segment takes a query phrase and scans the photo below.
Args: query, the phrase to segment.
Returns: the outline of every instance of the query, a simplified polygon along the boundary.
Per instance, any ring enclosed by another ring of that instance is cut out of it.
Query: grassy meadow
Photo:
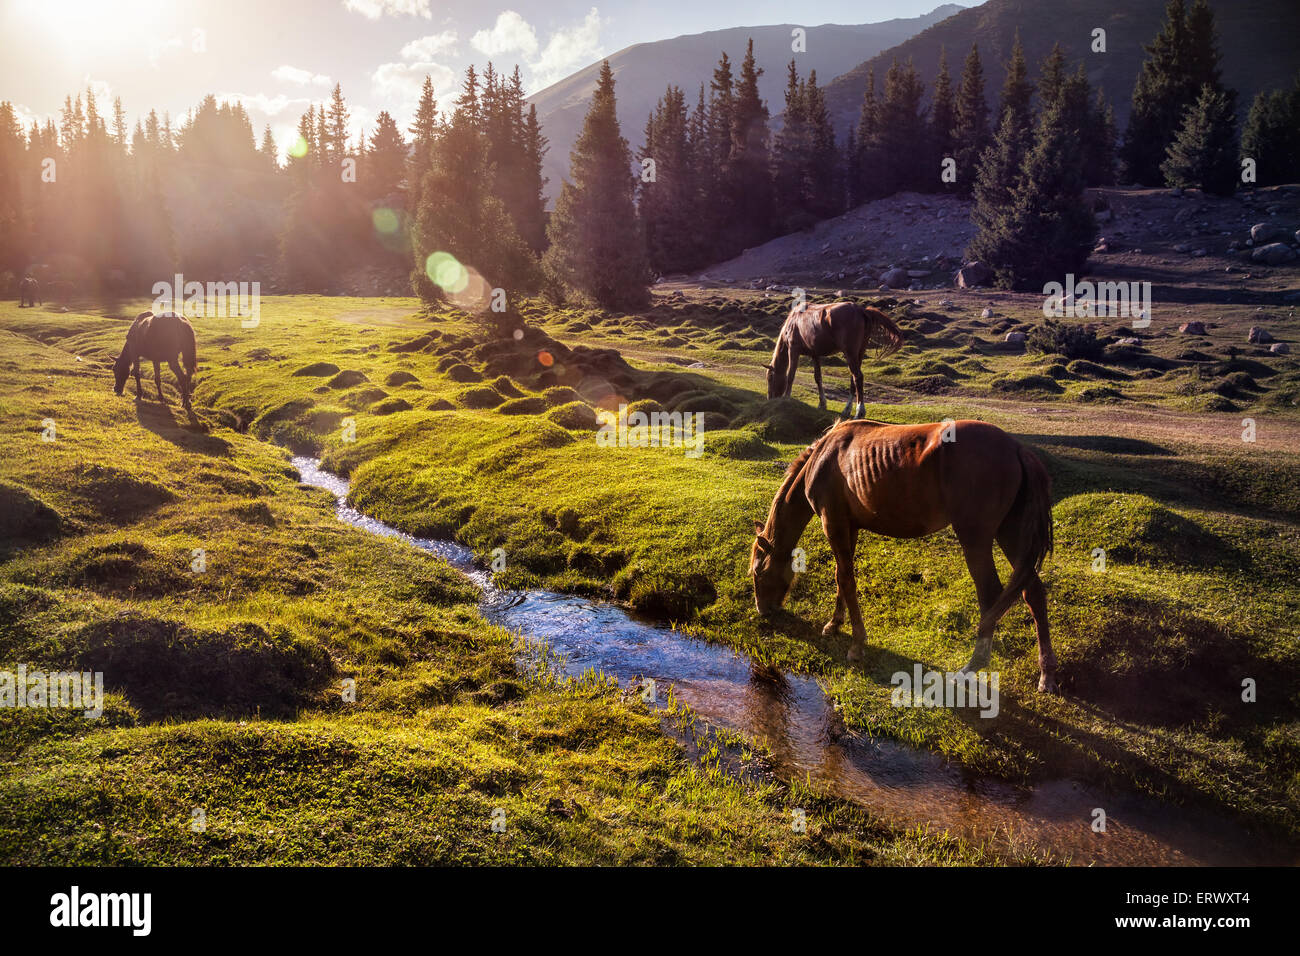
[[[1194,307],[1208,335],[1180,335],[1173,317],[1159,317],[1138,347],[1117,346],[1118,321],[1079,357],[1006,346],[1003,334],[1039,324],[1041,298],[940,293],[879,301],[908,333],[908,346],[882,363],[866,362],[868,417],[897,422],[980,417],[1032,444],[1053,473],[1057,548],[1044,573],[1063,696],[1038,695],[1035,645],[1027,608],[1016,607],[999,626],[991,667],[1002,674],[999,717],[890,706],[890,674],[914,665],[953,670],[968,658],[978,616],[973,587],[951,531],[913,542],[863,536],[856,556],[869,644],[864,662],[847,664],[847,636],[820,635],[834,605],[833,562],[816,521],[804,533],[808,567],[780,618],[758,619],[746,573],[753,520],[763,518],[786,465],[848,399],[843,362],[825,363],[832,413],[819,412],[806,361],[792,399],[766,402],[762,372],[788,301],[759,293],[697,290],[656,296],[652,310],[628,316],[526,302],[505,339],[456,310],[421,311],[416,300],[280,297],[264,300],[259,326],[199,319],[198,428],[186,424],[168,371],[169,405],[112,393],[109,367],[135,309],[60,313],[0,305],[0,493],[6,500],[0,571],[0,664],[106,670],[113,696],[101,722],[35,711],[0,711],[0,860],[9,863],[449,863],[904,863],[991,862],[986,848],[931,834],[891,829],[862,810],[790,784],[727,770],[762,753],[682,752],[642,704],[598,679],[560,681],[520,669],[514,638],[481,619],[472,586],[428,556],[337,523],[329,495],[298,485],[289,454],[311,454],[351,480],[353,505],[412,534],[458,538],[485,560],[503,548],[501,583],[602,596],[777,665],[820,676],[849,728],[934,750],[978,772],[1020,782],[1067,776],[1209,808],[1289,842],[1300,840],[1300,439],[1300,363],[1245,342],[1259,314],[1248,306]],[[704,451],[597,447],[595,408],[703,412]],[[1267,323],[1277,338],[1295,341],[1300,322],[1280,311]],[[808,806],[811,838],[790,832],[789,809]],[[345,678],[356,680],[356,703],[340,699]],[[1256,681],[1258,700],[1242,702],[1244,679]],[[489,827],[496,808],[506,811],[506,833]]]

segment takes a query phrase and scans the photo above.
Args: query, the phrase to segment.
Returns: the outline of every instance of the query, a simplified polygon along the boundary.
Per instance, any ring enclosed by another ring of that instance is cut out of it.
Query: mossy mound
[[[399,397],[392,397],[374,404],[369,407],[370,413],[377,415],[387,415],[412,409],[413,407],[409,401]]]
[[[756,430],[748,428],[715,432],[706,432],[704,440],[704,453],[709,456],[737,460],[764,460],[774,458],[779,454],[777,449],[763,440]]]
[[[398,370],[389,374],[384,380],[384,385],[390,387],[398,387],[402,385],[413,383],[418,383],[418,378],[413,374],[404,370]]]
[[[572,430],[595,430],[600,426],[595,410],[582,401],[574,401],[563,405],[553,408],[544,415],[546,419],[564,428]]]
[[[499,413],[509,415],[524,415],[541,414],[545,412],[551,407],[545,398],[540,396],[529,396],[505,401],[496,409]]]
[[[362,372],[358,370],[345,370],[339,372],[330,379],[327,384],[332,388],[339,389],[350,388],[369,381],[368,377]]]
[[[570,386],[554,386],[547,389],[541,394],[548,406],[556,407],[580,400],[580,394]]]
[[[175,495],[166,487],[154,481],[139,477],[117,467],[95,463],[78,465],[74,470],[73,478],[76,489],[98,513],[115,522],[123,522],[133,520],[175,499]]]
[[[461,362],[450,365],[446,370],[445,374],[454,381],[462,384],[481,382],[483,377],[480,373],[468,365]]]
[[[65,523],[59,512],[25,487],[8,481],[0,480],[0,548],[13,541],[46,541],[58,536]]]
[[[302,367],[291,373],[294,376],[323,377],[328,376],[332,376],[340,372],[339,366],[329,362],[317,362]]]
[[[752,407],[738,418],[733,425],[755,424],[759,426],[758,432],[764,440],[785,443],[809,443],[828,429],[834,422],[834,417],[829,411],[823,411],[793,398],[772,399]]]

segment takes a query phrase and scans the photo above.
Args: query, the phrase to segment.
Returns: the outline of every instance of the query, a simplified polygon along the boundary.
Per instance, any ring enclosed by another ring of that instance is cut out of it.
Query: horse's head
[[[116,395],[120,396],[123,394],[125,386],[131,367],[131,361],[124,347],[122,352],[117,358],[113,367],[115,382],[114,391]]]
[[[759,613],[765,617],[773,614],[782,607],[790,592],[796,576],[790,554],[778,555],[762,524],[756,521],[755,526],[756,537],[751,553],[750,575],[754,581],[755,604]]]

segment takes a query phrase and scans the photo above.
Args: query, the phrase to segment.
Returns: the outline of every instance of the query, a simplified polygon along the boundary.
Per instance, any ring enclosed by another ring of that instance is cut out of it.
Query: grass
[[[437,357],[382,349],[412,339],[381,323],[410,310],[361,300],[286,300],[269,303],[261,333],[243,335],[235,322],[199,326],[204,379],[196,403],[207,426],[187,426],[169,381],[170,406],[111,394],[108,366],[131,315],[57,314],[0,305],[0,504],[0,668],[103,670],[110,694],[100,721],[60,710],[0,709],[0,864],[113,864],[941,864],[1019,861],[1021,857],[932,833],[891,827],[859,808],[760,774],[763,752],[703,737],[685,750],[661,729],[689,716],[655,714],[596,674],[564,682],[528,667],[515,637],[483,621],[473,587],[451,568],[400,542],[375,537],[337,522],[331,496],[299,484],[286,448],[323,449],[349,417],[363,436],[465,411],[429,412],[432,400],[453,397],[464,385],[432,369]],[[533,436],[535,449],[570,432],[533,414],[483,413]],[[309,321],[329,342],[306,350],[292,330]],[[376,328],[337,320],[349,310],[376,320]],[[793,808],[807,812],[807,834],[789,826]],[[566,513],[556,527],[576,527]]]
[[[411,565],[392,566],[393,545],[359,541],[328,518],[328,502],[293,485],[276,442],[351,477],[353,505],[416,535],[456,537],[484,558],[504,548],[503,583],[609,596],[777,665],[820,675],[848,727],[934,750],[981,772],[1019,781],[1070,776],[1210,808],[1293,842],[1300,834],[1300,727],[1294,623],[1300,616],[1299,365],[1243,343],[1257,315],[1246,307],[1218,306],[1194,349],[1169,325],[1157,321],[1137,349],[1109,344],[1093,359],[1008,349],[1002,334],[1035,326],[1035,297],[997,296],[992,319],[977,318],[987,299],[956,295],[886,302],[910,340],[886,365],[867,362],[868,416],[898,422],[979,416],[1034,445],[1054,476],[1057,552],[1048,565],[1049,607],[1064,697],[1040,696],[1029,613],[1016,607],[999,628],[992,667],[1001,672],[1001,715],[973,724],[952,711],[890,707],[890,675],[915,663],[948,670],[968,657],[977,616],[973,589],[951,531],[909,542],[864,537],[856,559],[870,636],[865,661],[849,666],[846,640],[819,634],[833,602],[833,561],[815,522],[802,539],[809,566],[775,625],[757,619],[745,570],[754,519],[763,517],[787,462],[833,418],[817,411],[806,368],[791,400],[764,401],[763,369],[786,303],[758,295],[708,292],[667,300],[639,316],[522,305],[523,338],[493,342],[458,312],[417,313],[414,301],[287,298],[266,301],[258,330],[201,326],[198,404],[215,428],[204,435],[131,418],[128,400],[111,400],[102,368],[60,378],[63,390],[29,391],[44,373],[7,371],[6,404],[22,401],[23,443],[2,477],[79,529],[75,537],[20,549],[0,571],[16,587],[45,590],[56,580],[79,600],[51,599],[21,653],[76,631],[68,616],[108,617],[123,610],[182,619],[221,649],[240,620],[283,629],[303,668],[323,646],[338,674],[363,673],[391,708],[349,715],[311,698],[292,727],[418,721],[464,706],[520,720],[547,699],[559,714],[591,694],[621,720],[607,744],[663,746],[651,719],[588,689],[537,688],[515,676],[508,642],[478,621],[470,598],[429,603],[460,586],[445,573],[414,595]],[[51,363],[102,363],[123,334],[121,319],[0,310],[15,349],[33,349]],[[596,409],[620,405],[705,414],[704,454],[693,459],[678,449],[600,448],[593,439]],[[64,461],[34,461],[39,421],[48,412],[84,442],[107,441],[93,476],[86,445]],[[230,551],[199,584],[174,570],[195,543],[236,528],[213,552]],[[974,859],[983,850],[916,848],[895,832],[891,860]],[[714,785],[749,793],[780,828],[771,795],[748,791],[712,767]],[[847,399],[843,364],[825,363],[832,405]],[[790,860],[769,847],[726,855],[728,862]],[[111,548],[131,542],[138,595]],[[213,503],[197,508],[181,494],[191,474]],[[99,484],[124,490],[93,507],[79,502]],[[25,520],[46,532],[54,519],[31,503]],[[559,768],[533,764],[540,795]],[[1295,320],[1279,315],[1274,335],[1294,338]],[[1257,682],[1258,702],[1242,702],[1242,680]],[[1256,423],[1257,441],[1242,442],[1244,416]],[[126,441],[130,467],[107,449]],[[240,514],[254,498],[271,513]],[[589,766],[571,779],[605,779]],[[674,852],[699,852],[686,836]]]

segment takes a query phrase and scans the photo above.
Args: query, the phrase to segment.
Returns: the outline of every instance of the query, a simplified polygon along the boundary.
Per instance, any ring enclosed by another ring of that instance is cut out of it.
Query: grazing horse
[[[153,362],[159,401],[166,403],[161,384],[160,363],[166,361],[179,382],[184,408],[189,411],[193,379],[196,369],[196,343],[194,330],[187,320],[173,312],[156,315],[147,311],[137,316],[129,330],[123,348],[114,365],[115,394],[122,395],[129,375],[133,370],[137,388],[137,400],[142,396],[140,361],[144,358]],[[185,367],[184,373],[177,363],[178,354],[182,359]]]
[[[818,515],[836,561],[836,609],[822,633],[836,633],[847,609],[854,634],[849,659],[860,659],[867,640],[856,589],[854,558],[859,530],[897,538],[918,538],[953,526],[975,585],[981,614],[974,651],[963,672],[972,673],[988,665],[995,625],[1020,595],[1027,602],[1036,625],[1040,668],[1039,691],[1055,692],[1056,659],[1050,641],[1045,591],[1038,572],[1053,543],[1050,479],[1043,465],[1030,450],[995,426],[977,421],[900,425],[858,420],[838,423],[801,454],[788,469],[764,525],[756,521],[750,568],[757,610],[767,617],[783,605],[795,580],[792,553],[812,515]],[[1011,578],[1003,589],[991,550],[995,540],[1012,564]]]
[[[39,284],[34,276],[28,275],[20,281],[20,307],[30,306],[33,307],[40,302],[40,289]]]
[[[865,414],[861,365],[866,348],[873,343],[879,346],[882,357],[898,349],[903,343],[903,333],[886,314],[877,309],[846,301],[792,309],[778,335],[771,363],[767,365],[768,399],[790,396],[800,356],[806,354],[812,358],[814,375],[819,395],[819,407],[824,410],[826,406],[821,374],[821,358],[839,351],[844,353],[852,380],[858,418]]]

